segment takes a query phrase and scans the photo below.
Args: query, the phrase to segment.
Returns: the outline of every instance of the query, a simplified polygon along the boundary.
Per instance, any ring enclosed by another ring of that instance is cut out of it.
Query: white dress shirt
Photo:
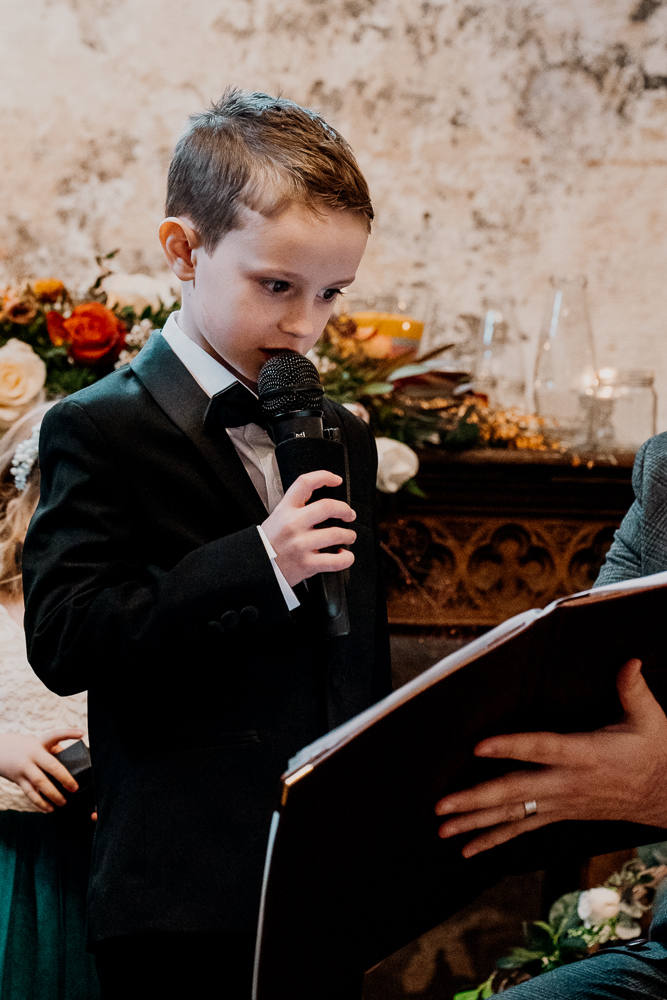
[[[235,447],[253,484],[269,513],[273,511],[282,498],[284,494],[275,456],[275,446],[266,430],[254,422],[243,426],[226,428],[227,433]],[[203,390],[210,397],[238,381],[234,375],[181,331],[177,321],[178,313],[170,313],[161,335]],[[257,529],[271,561],[280,588],[290,611],[299,606],[299,601],[278,566],[276,553],[262,528],[258,524]]]

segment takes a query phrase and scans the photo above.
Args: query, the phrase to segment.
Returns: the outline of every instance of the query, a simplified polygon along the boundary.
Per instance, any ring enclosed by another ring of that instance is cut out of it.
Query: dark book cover
[[[622,714],[615,683],[618,670],[630,657],[640,657],[648,684],[662,705],[667,705],[667,669],[663,624],[667,619],[667,573],[562,598],[544,610],[529,611],[507,622],[448,657],[382,701],[298,753],[282,780],[280,803],[274,815],[265,874],[256,963],[255,999],[329,997],[322,973],[342,954],[365,970],[443,920],[507,873],[540,869],[556,857],[592,855],[664,839],[664,831],[627,823],[567,822],[549,825],[468,860],[461,857],[461,848],[470,836],[444,841],[436,834],[441,821],[434,813],[435,802],[446,793],[482,782],[524,764],[475,758],[472,749],[483,738],[500,733],[535,731],[590,731],[619,720]],[[331,996],[336,996],[335,977],[329,977]]]

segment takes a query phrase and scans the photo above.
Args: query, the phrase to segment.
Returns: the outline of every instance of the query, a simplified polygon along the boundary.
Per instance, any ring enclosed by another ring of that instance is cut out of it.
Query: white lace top
[[[4,606],[0,603],[0,733],[12,732],[40,735],[49,731],[63,728],[76,727],[86,730],[86,692],[62,698],[48,690],[32,671],[27,659],[24,632]],[[0,776],[0,810],[37,811],[17,785]]]

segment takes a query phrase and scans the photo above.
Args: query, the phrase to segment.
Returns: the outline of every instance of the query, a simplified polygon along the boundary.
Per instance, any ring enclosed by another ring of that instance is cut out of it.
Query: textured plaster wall
[[[370,181],[378,218],[358,283],[360,293],[401,294],[431,318],[430,337],[465,338],[469,330],[461,315],[480,312],[483,296],[513,295],[522,329],[535,338],[550,273],[582,273],[589,277],[590,306],[600,363],[656,369],[661,399],[661,428],[667,425],[667,4],[653,0],[241,0],[0,0],[0,279],[56,274],[82,286],[94,271],[93,256],[119,245],[122,270],[155,273],[164,268],[156,239],[170,149],[187,114],[215,98],[228,83],[276,92],[321,109],[349,138]]]

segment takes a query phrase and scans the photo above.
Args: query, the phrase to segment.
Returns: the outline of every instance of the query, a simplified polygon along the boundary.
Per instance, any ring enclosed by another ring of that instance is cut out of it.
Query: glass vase
[[[582,276],[551,279],[552,288],[544,318],[537,352],[534,383],[536,411],[545,421],[547,432],[568,448],[584,447],[590,438],[589,428],[590,408],[587,401],[597,384],[593,340],[586,299],[586,279]]]
[[[474,386],[476,390],[488,396],[490,406],[494,409],[516,408],[526,412],[526,392],[525,361],[522,340],[516,321],[512,304],[508,301],[500,302],[484,299],[484,314],[481,321],[475,363]]]
[[[625,452],[636,452],[643,442],[656,433],[657,397],[654,385],[654,372],[645,370],[621,370],[613,368],[601,368],[597,374],[597,383],[593,391],[587,398],[589,418],[588,423],[588,450],[604,453]]]

